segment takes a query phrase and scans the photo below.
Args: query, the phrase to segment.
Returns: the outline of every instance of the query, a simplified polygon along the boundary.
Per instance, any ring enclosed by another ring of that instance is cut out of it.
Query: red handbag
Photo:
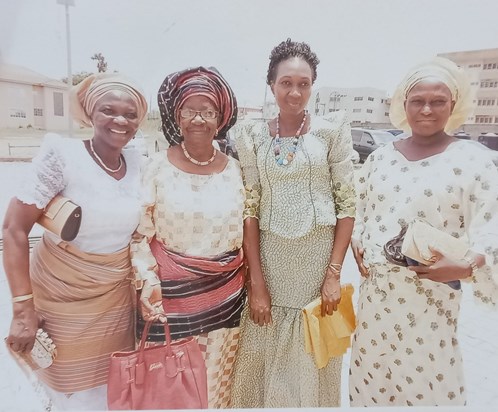
[[[107,399],[109,410],[185,409],[206,409],[208,405],[207,396],[207,373],[204,359],[196,339],[192,337],[172,342],[168,323],[164,324],[166,343],[163,345],[145,348],[145,342],[152,322],[146,322],[138,350],[129,352],[116,352],[111,355],[108,380]]]

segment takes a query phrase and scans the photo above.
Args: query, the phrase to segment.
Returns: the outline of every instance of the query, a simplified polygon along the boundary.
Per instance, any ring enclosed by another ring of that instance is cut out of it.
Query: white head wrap
[[[79,122],[82,126],[88,127],[92,127],[91,117],[96,103],[98,100],[108,93],[118,91],[127,93],[133,99],[137,105],[139,123],[143,120],[147,112],[147,102],[140,89],[134,82],[118,73],[100,73],[91,75],[75,86],[71,88],[69,96],[70,102],[70,110],[73,118]]]
[[[436,57],[431,61],[421,64],[410,70],[408,74],[398,86],[391,100],[390,111],[390,120],[395,127],[402,129],[410,134],[411,130],[407,120],[404,104],[409,93],[415,85],[426,80],[438,81],[444,83],[450,90],[455,105],[446,125],[445,130],[447,132],[455,130],[465,122],[472,109],[472,102],[470,92],[470,82],[464,70],[448,59],[440,57]]]

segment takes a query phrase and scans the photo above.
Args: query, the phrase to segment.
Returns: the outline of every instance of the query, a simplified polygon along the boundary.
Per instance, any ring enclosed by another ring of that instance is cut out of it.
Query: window
[[[495,104],[495,99],[485,99],[481,100],[478,100],[478,106],[494,106]]]
[[[476,68],[481,67],[481,64],[472,64],[468,66],[470,67],[468,68]]]
[[[361,109],[353,109],[353,113],[361,113]]]
[[[471,85],[474,86],[479,84],[479,82],[471,82]]]
[[[10,109],[10,117],[17,118],[26,118],[26,113],[24,110],[20,109]]]
[[[388,117],[389,116],[389,112],[385,112],[385,116]]]
[[[43,109],[39,108],[34,108],[34,116],[43,116]]]
[[[373,110],[371,109],[367,109],[366,112],[369,113],[373,113]]]
[[[63,96],[63,93],[59,92],[55,92],[53,93],[54,101],[54,115],[57,116],[64,116]]]
[[[496,69],[497,67],[497,63],[486,63],[488,64],[484,64],[483,67],[484,70],[489,70]]]
[[[372,97],[368,97],[368,101],[374,101],[374,98]]]
[[[363,97],[356,97],[355,96],[354,101],[363,101]]]
[[[476,123],[481,123],[479,124],[486,123],[484,124],[491,123],[492,123],[493,117],[491,116],[483,116],[477,115],[475,119]]]
[[[483,88],[494,88],[498,87],[498,81],[488,80],[482,80],[480,84],[480,87]]]
[[[353,142],[358,144],[360,142],[362,134],[362,131],[360,130],[352,130],[351,133]]]

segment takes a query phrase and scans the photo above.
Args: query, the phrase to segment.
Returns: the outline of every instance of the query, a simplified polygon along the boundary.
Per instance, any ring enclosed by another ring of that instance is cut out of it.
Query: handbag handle
[[[146,322],[143,330],[139,348],[138,364],[142,363],[144,358],[145,346],[146,340],[148,336],[150,327],[154,321],[148,320]],[[173,352],[171,346],[171,341],[170,328],[167,321],[163,323],[164,328],[166,341],[165,345],[167,350],[168,355],[173,356]]]

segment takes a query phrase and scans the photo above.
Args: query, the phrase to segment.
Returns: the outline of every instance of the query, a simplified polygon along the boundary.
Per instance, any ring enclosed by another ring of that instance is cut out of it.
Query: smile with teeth
[[[110,129],[111,132],[121,134],[125,134],[128,132],[126,131],[112,129]]]

